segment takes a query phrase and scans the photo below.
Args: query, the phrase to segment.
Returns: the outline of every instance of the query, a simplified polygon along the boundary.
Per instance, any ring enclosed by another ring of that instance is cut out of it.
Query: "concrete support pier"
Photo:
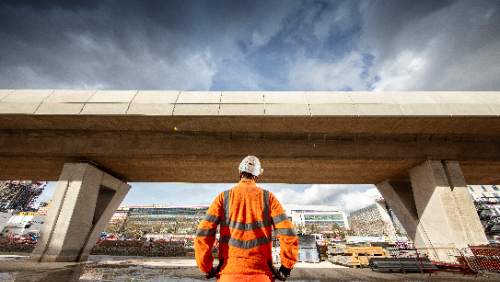
[[[132,186],[88,164],[80,163],[73,164],[65,164],[54,194],[53,199],[36,246],[28,260],[38,262],[73,262],[86,260],[93,246],[128,192]]]
[[[468,245],[479,245],[488,243],[470,195],[458,162],[445,160],[429,160],[409,170],[410,180],[386,180],[376,185],[382,195],[396,215],[414,242],[416,248],[464,248]]]

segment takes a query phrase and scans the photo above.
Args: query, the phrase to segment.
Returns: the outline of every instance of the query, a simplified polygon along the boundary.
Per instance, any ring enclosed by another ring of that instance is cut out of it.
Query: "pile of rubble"
[[[138,241],[110,241],[106,240],[95,245],[91,252],[91,255],[99,255],[122,256],[134,256],[157,257],[185,257],[187,253],[187,249],[182,246],[177,242],[161,241],[150,242]]]
[[[184,257],[188,254],[188,249],[184,247],[176,241],[168,242],[170,241],[156,241],[152,242],[142,241],[114,241],[104,240],[95,245],[91,251],[91,255],[127,256],[163,257]],[[35,244],[24,244],[26,243],[11,244],[7,242],[0,242],[0,252],[30,253],[35,249]]]
[[[33,250],[35,246],[34,244],[15,244],[1,243],[0,246],[0,252],[7,252],[26,253],[31,253]]]

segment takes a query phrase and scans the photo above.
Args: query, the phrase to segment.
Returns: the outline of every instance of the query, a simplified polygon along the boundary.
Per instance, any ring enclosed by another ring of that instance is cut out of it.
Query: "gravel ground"
[[[30,254],[24,253],[0,253],[0,281],[28,282],[33,281],[116,281],[174,281],[178,282],[199,281],[207,281],[197,267],[193,258],[161,258],[92,256],[87,262],[79,263],[34,263],[26,261]],[[467,281],[500,281],[500,273],[491,273],[489,278],[483,276],[477,277],[467,275],[439,272],[440,278],[434,275],[416,273],[402,274],[404,273],[375,272],[368,269],[352,269],[331,264],[327,261],[315,264],[308,264],[300,263],[296,265],[288,281],[304,282],[343,281]]]

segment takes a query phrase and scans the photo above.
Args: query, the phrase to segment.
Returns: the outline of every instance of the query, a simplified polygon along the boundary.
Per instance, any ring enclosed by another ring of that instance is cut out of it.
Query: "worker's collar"
[[[239,184],[247,185],[256,186],[255,181],[254,181],[250,179],[241,179],[239,182]]]

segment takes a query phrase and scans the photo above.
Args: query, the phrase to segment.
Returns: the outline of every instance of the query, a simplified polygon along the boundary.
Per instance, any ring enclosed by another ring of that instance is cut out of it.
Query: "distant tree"
[[[191,217],[190,217],[185,214],[167,218],[157,218],[153,219],[149,216],[140,216],[128,217],[124,220],[120,220],[109,224],[105,227],[105,232],[112,233],[120,233],[125,235],[134,236],[138,234],[151,233],[183,233],[194,234],[204,215],[202,211]]]
[[[295,227],[297,234],[302,235],[304,234],[304,226],[301,224],[296,224]]]
[[[304,234],[306,235],[315,234],[317,232],[318,228],[316,224],[305,224],[304,230]]]

